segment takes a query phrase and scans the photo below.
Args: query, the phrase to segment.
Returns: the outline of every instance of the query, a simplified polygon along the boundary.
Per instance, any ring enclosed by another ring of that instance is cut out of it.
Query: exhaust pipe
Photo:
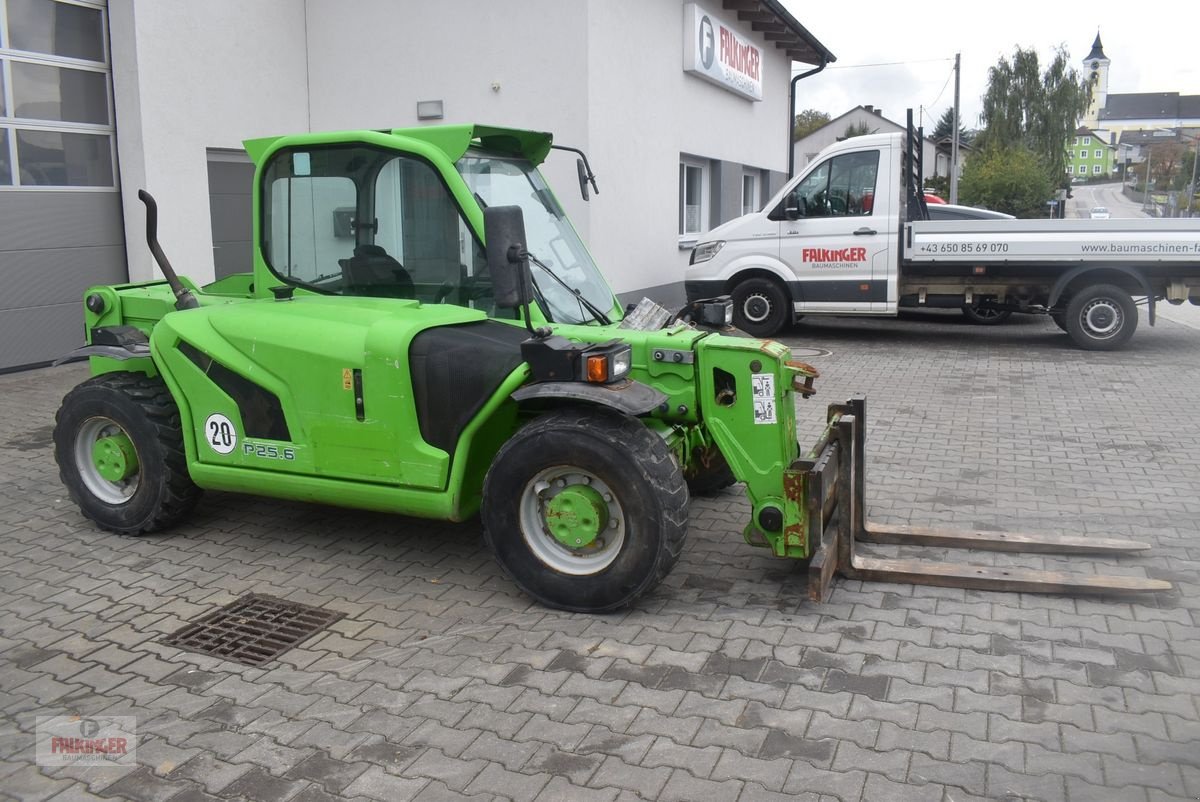
[[[176,298],[175,308],[181,310],[198,308],[199,304],[195,297],[190,290],[183,286],[157,240],[157,204],[152,195],[143,189],[139,189],[138,197],[145,205],[147,209],[146,232],[148,246],[155,260]]]

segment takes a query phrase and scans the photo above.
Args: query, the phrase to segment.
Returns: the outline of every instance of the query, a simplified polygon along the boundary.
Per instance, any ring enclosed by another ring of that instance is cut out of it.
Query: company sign
[[[746,39],[716,16],[694,2],[684,6],[684,71],[700,77],[734,93],[755,101],[762,100],[763,51],[759,46]]]

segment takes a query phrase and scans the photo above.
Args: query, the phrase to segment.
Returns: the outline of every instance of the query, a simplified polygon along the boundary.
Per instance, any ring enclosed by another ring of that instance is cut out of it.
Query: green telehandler
[[[146,192],[148,244],[166,280],[89,288],[84,297],[87,344],[65,358],[89,358],[92,376],[65,395],[53,435],[62,480],[82,514],[106,530],[135,536],[168,528],[186,518],[206,488],[455,521],[481,516],[486,543],[514,583],[546,606],[599,613],[628,605],[667,576],[684,547],[690,493],[742,482],[752,510],[744,538],[778,556],[809,561],[809,595],[824,599],[834,574],[999,589],[1118,592],[1169,588],[1155,580],[1013,571],[912,560],[883,560],[857,553],[856,541],[871,540],[977,548],[1112,552],[1146,547],[1129,541],[879,529],[863,521],[864,400],[829,407],[829,425],[808,452],[796,444],[796,397],[811,394],[816,371],[795,361],[782,343],[722,334],[732,311],[727,297],[698,301],[676,315],[646,304],[627,317],[537,169],[555,145],[546,133],[476,125],[282,136],[244,143],[256,166],[253,200],[253,270],[200,287],[177,275],[157,242],[157,206]],[[595,178],[580,152],[580,188],[586,200]]]

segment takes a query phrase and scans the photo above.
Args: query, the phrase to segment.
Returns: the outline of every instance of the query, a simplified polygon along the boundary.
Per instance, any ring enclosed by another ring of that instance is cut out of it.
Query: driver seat
[[[415,285],[410,275],[403,265],[390,255],[380,246],[373,244],[360,244],[355,248],[353,257],[339,260],[343,278],[345,295],[404,298],[411,299],[416,297]]]

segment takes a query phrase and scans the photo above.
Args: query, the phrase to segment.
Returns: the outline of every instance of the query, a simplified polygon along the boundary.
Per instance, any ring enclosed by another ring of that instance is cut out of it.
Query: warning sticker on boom
[[[760,373],[751,375],[754,424],[773,424],[777,423],[776,410],[775,387],[775,375],[767,373]]]

